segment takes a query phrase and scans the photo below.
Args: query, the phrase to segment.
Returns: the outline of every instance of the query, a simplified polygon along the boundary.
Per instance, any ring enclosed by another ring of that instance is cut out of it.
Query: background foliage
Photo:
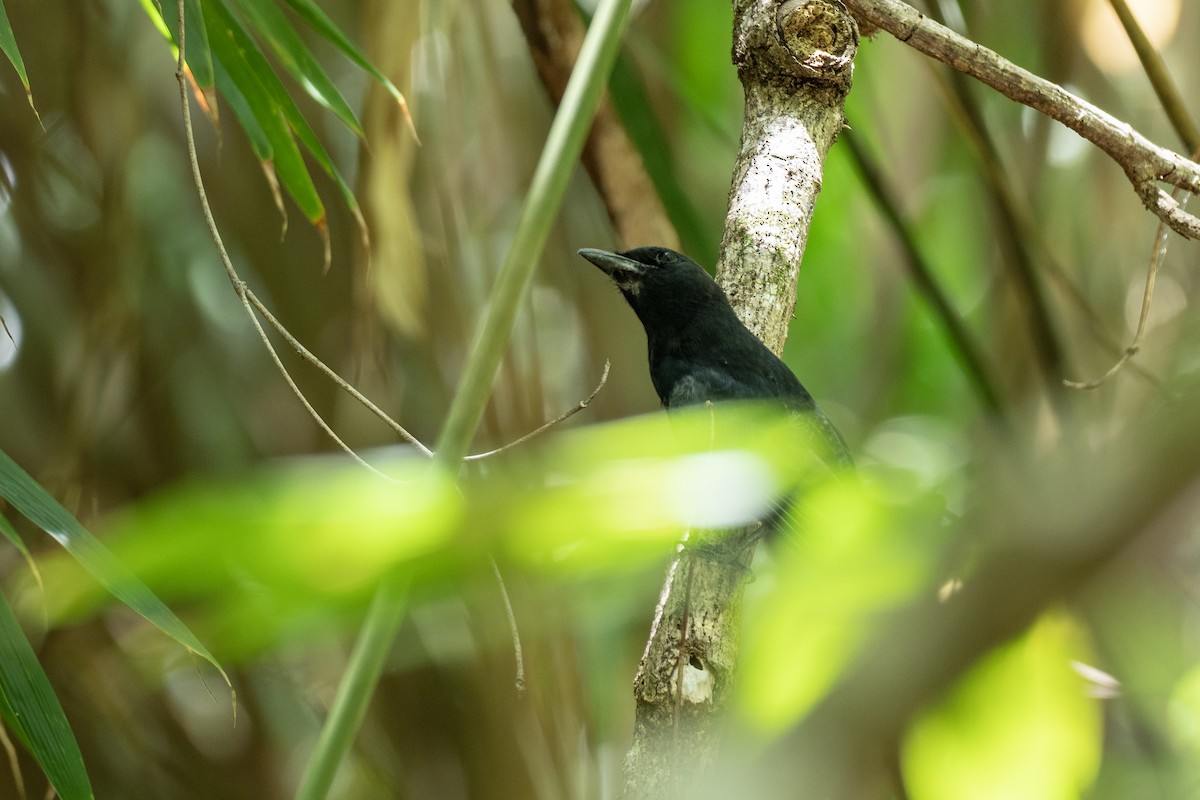
[[[45,575],[40,589],[16,549],[0,549],[3,584],[74,727],[97,796],[288,797],[311,748],[369,592],[345,577],[392,527],[482,540],[521,525],[571,529],[590,498],[519,491],[540,483],[538,465],[605,464],[593,449],[556,461],[541,450],[477,468],[478,486],[500,473],[515,483],[486,513],[396,508],[317,467],[273,462],[332,449],[271,367],[216,261],[187,173],[171,51],[135,2],[7,2],[41,120],[31,113],[15,71],[0,71],[0,313],[12,337],[0,336],[0,446],[124,557],[230,670],[240,699],[236,727],[216,676],[125,609],[98,605],[94,587],[24,520],[15,520]],[[201,162],[220,228],[244,278],[305,344],[428,443],[436,437],[551,118],[507,2],[324,2],[321,7],[407,95],[422,145],[416,146],[393,99],[321,38],[304,35],[362,122],[364,140],[282,77],[363,206],[371,249],[334,181],[308,161],[324,207],[332,260],[326,273],[323,233],[289,200],[287,233],[253,145],[224,115],[217,128],[197,117]],[[1100,389],[1052,400],[1045,387],[1102,373],[1132,336],[1157,220],[1143,210],[1118,169],[1067,131],[974,85],[959,91],[949,73],[883,35],[861,46],[848,107],[851,135],[879,165],[924,256],[979,343],[1012,416],[1030,423],[1035,445],[1052,450],[1066,419],[1098,442],[1151,412],[1198,370],[1194,244],[1173,239],[1159,282],[1150,333],[1136,364]],[[592,797],[612,788],[630,726],[629,688],[670,546],[669,535],[609,561],[502,551],[529,669],[529,695],[516,699],[508,627],[480,545],[383,554],[370,564],[414,564],[413,606],[340,791],[344,797]],[[831,509],[872,508],[837,548],[806,541],[801,560],[777,568],[804,588],[782,608],[862,621],[917,591],[945,551],[941,535],[901,538],[987,494],[975,467],[987,458],[981,405],[843,143],[832,150],[808,248],[787,357],[886,492]],[[998,751],[953,726],[1052,732],[1068,751],[1023,797],[1183,796],[1194,787],[1198,721],[1195,542],[1159,536],[1128,552],[1074,612],[1045,618],[1010,651],[998,652],[950,698],[955,714],[923,720],[910,738],[906,767],[914,797],[967,796],[941,763],[951,745],[984,775]],[[571,427],[654,410],[641,333],[622,301],[573,250],[613,245],[602,206],[582,173],[573,181],[474,448],[483,450],[520,436],[587,395],[611,358],[609,385]],[[728,0],[645,3],[633,21],[612,88],[690,254],[713,264],[740,124],[740,90],[728,58],[731,16]],[[1118,58],[1124,34],[1094,28],[1109,11],[1103,0],[1039,3],[963,3],[958,26],[993,49],[1086,97],[1168,147],[1179,144],[1135,60]],[[776,606],[748,629],[746,719],[759,731],[789,725],[843,668],[856,628],[808,629],[799,653],[824,655],[786,689],[768,672],[793,620]],[[396,456],[389,430],[286,352],[301,388],[349,444],[382,461]],[[1200,7],[1159,2],[1145,16],[1186,99],[1198,94]],[[1024,259],[1038,275],[1061,356],[1048,360],[1014,274]],[[972,113],[985,126],[1021,219],[1007,222]],[[863,576],[863,592],[842,593],[813,563]],[[273,562],[329,584],[246,571]],[[375,544],[320,541],[322,520],[336,537],[354,528]],[[1048,686],[1055,703],[1017,703],[1028,686]],[[1105,699],[1079,699],[1111,674],[1122,684]],[[41,794],[40,772],[20,756],[31,797]],[[1072,660],[1103,670],[1086,681],[1062,666]],[[1031,708],[1029,715],[986,722],[1002,709]]]

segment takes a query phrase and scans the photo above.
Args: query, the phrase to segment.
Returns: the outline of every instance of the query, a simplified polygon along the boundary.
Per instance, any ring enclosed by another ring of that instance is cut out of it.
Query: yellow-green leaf
[[[1073,669],[1072,661],[1089,659],[1086,642],[1079,626],[1063,612],[1045,615],[1029,633],[987,655],[933,708],[926,712],[912,727],[905,742],[902,763],[905,783],[912,800],[1009,800],[1077,800],[1094,780],[1099,766],[1102,743],[1102,718],[1099,701],[1088,695],[1086,681]]]

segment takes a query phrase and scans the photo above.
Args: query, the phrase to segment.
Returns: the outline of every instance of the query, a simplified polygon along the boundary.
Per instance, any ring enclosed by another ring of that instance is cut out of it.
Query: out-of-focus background
[[[173,486],[231,482],[277,460],[336,449],[289,391],[241,310],[209,239],[188,171],[172,51],[138,4],[127,0],[12,0],[5,4],[29,74],[40,123],[7,63],[0,70],[0,311],[0,446],[102,538],[111,515]],[[196,114],[199,159],[218,226],[241,275],[303,343],[429,445],[437,437],[553,115],[509,4],[498,0],[321,0],[320,5],[407,95],[420,146],[388,95],[320,38],[309,42],[363,121],[365,142],[297,90],[297,101],[363,203],[370,247],[330,181],[313,169],[327,209],[332,261],[326,272],[321,234],[286,200],[286,228],[263,170],[226,105],[218,128]],[[849,134],[884,177],[922,255],[977,343],[1004,406],[1052,443],[1064,414],[1100,438],[1161,400],[1166,386],[1200,368],[1195,313],[1196,245],[1171,236],[1146,337],[1136,361],[1101,388],[1048,401],[1047,386],[1100,376],[1132,339],[1158,220],[1144,210],[1119,168],[1069,131],[937,66],[883,33],[862,42],[847,107]],[[612,788],[631,724],[630,684],[656,599],[665,555],[600,584],[563,577],[514,586],[517,621],[528,629],[530,671],[539,688],[523,701],[510,696],[512,651],[495,584],[480,578],[433,596],[408,618],[352,763],[342,776],[341,797],[599,797]],[[0,547],[0,571],[79,739],[98,798],[264,798],[288,796],[343,667],[362,601],[308,615],[291,630],[222,632],[212,600],[174,608],[232,670],[241,708],[234,728],[218,680],[124,608],[91,608],[46,627],[44,598],[15,550]],[[916,487],[943,486],[949,508],[960,506],[984,407],[844,142],[831,151],[804,263],[786,358],[865,463],[906,472]],[[611,359],[611,377],[591,407],[566,423],[574,427],[655,410],[640,327],[617,293],[574,250],[617,246],[600,200],[582,170],[572,180],[473,450],[490,449],[531,430],[586,397]],[[636,10],[610,87],[689,255],[714,265],[740,125],[741,91],[729,59],[732,16],[729,0],[650,0]],[[1109,111],[1160,144],[1184,151],[1105,0],[937,3],[951,26]],[[1200,113],[1200,7],[1176,0],[1134,3],[1193,113]],[[394,434],[280,343],[299,387],[350,446],[367,452],[398,444]],[[1154,633],[1183,665],[1196,637],[1178,632],[1195,619],[1194,580],[1155,597],[1172,622]],[[39,560],[57,547],[29,525],[17,525]],[[1020,274],[1032,273],[1047,324],[1040,329]],[[44,787],[35,764],[20,758],[33,797]],[[10,769],[0,762],[0,797],[15,796]],[[1162,715],[1179,671],[1162,677]],[[48,570],[45,594],[68,592]],[[173,577],[149,583],[169,599]]]

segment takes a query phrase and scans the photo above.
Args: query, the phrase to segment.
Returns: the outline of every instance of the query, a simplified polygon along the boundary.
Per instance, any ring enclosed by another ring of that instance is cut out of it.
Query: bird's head
[[[664,247],[639,247],[620,254],[591,248],[579,249],[579,254],[607,274],[617,286],[647,329],[687,325],[699,310],[712,304],[729,305],[724,293],[708,273],[688,257]]]

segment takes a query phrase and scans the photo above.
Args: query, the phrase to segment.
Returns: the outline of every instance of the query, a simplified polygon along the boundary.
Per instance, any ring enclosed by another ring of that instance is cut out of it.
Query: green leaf
[[[319,34],[325,38],[356,64],[382,85],[407,112],[407,104],[400,90],[368,60],[322,10],[311,0],[286,0],[291,7]]]
[[[274,4],[274,0],[235,0],[255,32],[266,41],[281,63],[297,80],[307,93],[328,109],[360,137],[365,135],[356,116],[321,66],[287,19]]]
[[[27,71],[18,47],[5,9],[2,2],[0,2],[0,47],[15,69],[24,88],[28,101],[36,116],[37,112],[33,102]]]
[[[37,583],[41,586],[41,577],[37,566],[24,542],[10,522],[0,514],[0,532],[18,551],[22,556],[26,562],[34,576]]]
[[[197,86],[203,91],[208,92],[213,88],[215,83],[213,63],[208,34],[199,0],[185,0],[186,63]],[[179,38],[177,4],[174,0],[142,0],[143,7],[161,32],[166,33],[174,45],[178,47]],[[160,3],[167,4],[163,8]]]
[[[0,450],[0,495],[29,520],[40,527],[66,549],[84,569],[117,598],[172,638],[213,665],[228,682],[228,678],[216,660],[183,623],[151,592],[116,559],[111,552],[4,452]]]
[[[348,208],[358,216],[359,206],[352,189],[337,169],[328,153],[282,84],[275,75],[266,59],[254,45],[250,33],[243,27],[239,27],[235,34],[239,39],[248,63],[261,80],[263,86],[284,116],[294,135],[312,155],[325,173],[335,182]],[[227,6],[223,7],[228,20],[233,24],[240,26],[240,22]]]
[[[269,142],[273,153],[273,168],[283,186],[312,224],[323,227],[325,220],[325,210],[294,139],[284,109],[285,105],[295,107],[253,40],[223,2],[206,2],[204,6],[208,24],[222,33],[211,40],[216,61],[218,89],[226,94],[234,85],[243,95],[251,113]]]
[[[63,800],[89,800],[93,795],[80,750],[53,689],[5,598],[0,594],[0,714],[37,761]]]
[[[1047,614],[1025,637],[1001,647],[982,660],[936,707],[928,711],[914,724],[905,742],[902,763],[905,783],[913,800],[956,800],[967,797],[979,800],[1018,798],[1025,800],[1073,800],[1084,795],[1099,767],[1103,733],[1099,701],[1088,696],[1085,680],[1073,670],[1071,662],[1088,658],[1087,647],[1079,627],[1063,613]]]
[[[274,161],[274,148],[271,142],[271,137],[259,122],[252,105],[243,92],[239,84],[233,80],[223,66],[218,61],[216,77],[220,91],[249,139],[252,149],[257,157],[264,163]]]
[[[168,489],[114,516],[109,526],[120,554],[150,580],[169,584],[174,591],[210,592],[218,596],[228,591],[230,565],[281,597],[336,599],[369,589],[389,570],[440,555],[454,542],[452,535],[461,514],[461,497],[444,475],[430,469],[428,462],[412,460],[387,470],[398,478],[395,485],[363,472],[359,466],[332,459],[264,470],[232,481],[186,485]]]
[[[823,483],[804,491],[800,507],[794,513],[785,546],[775,550],[777,561],[774,590],[748,599],[742,673],[739,683],[739,712],[766,732],[780,731],[796,722],[827,692],[888,611],[928,587],[941,548],[937,536],[913,537],[913,531],[936,531],[942,511],[940,497],[887,488],[883,476],[864,472]]]

